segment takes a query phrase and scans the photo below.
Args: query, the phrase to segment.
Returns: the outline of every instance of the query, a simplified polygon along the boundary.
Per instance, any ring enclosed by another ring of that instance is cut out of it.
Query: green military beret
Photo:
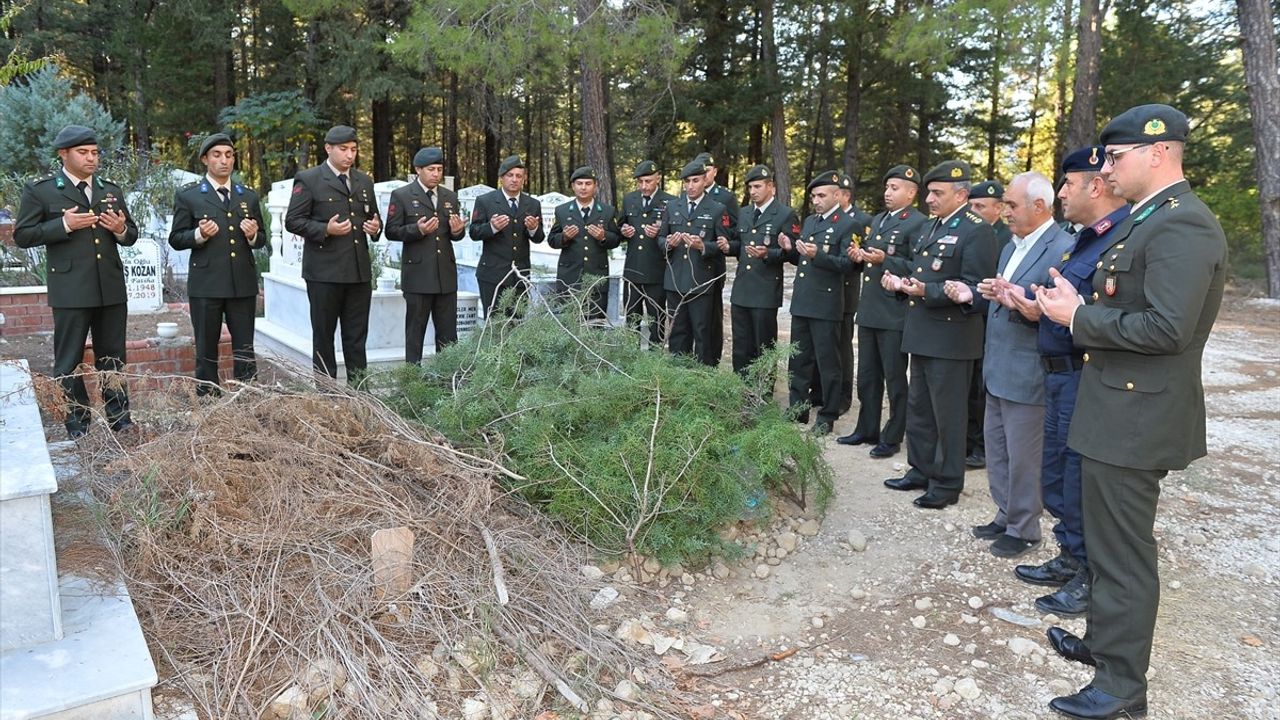
[[[413,159],[413,167],[418,168],[427,167],[431,165],[439,164],[443,164],[444,160],[443,150],[438,147],[424,147],[417,151]]]
[[[570,177],[570,181],[573,182],[580,179],[597,180],[596,172],[591,166],[581,166],[574,170]]]
[[[968,163],[960,160],[952,160],[940,163],[928,172],[923,179],[925,185],[935,181],[956,182],[966,182],[971,180],[972,172]]]
[[[234,149],[234,145],[230,137],[224,133],[215,133],[210,135],[204,140],[199,149],[199,153],[198,157],[202,158],[213,148],[219,146],[228,146]]]
[[[686,179],[695,176],[705,174],[707,169],[705,165],[700,161],[696,160],[685,165],[681,172],[680,179]]]
[[[498,169],[499,176],[503,176],[512,170],[518,168],[524,169],[525,167],[524,163],[518,155],[512,155],[503,160]]]
[[[694,162],[699,162],[703,164],[705,168],[709,168],[716,167],[716,164],[712,155],[708,152],[701,152],[694,158]]]
[[[975,198],[984,197],[1002,199],[1005,191],[1003,186],[998,180],[987,180],[973,185],[970,191],[970,197]]]
[[[839,188],[852,191],[853,183],[851,177],[846,173],[841,172],[840,175]]]
[[[818,187],[830,185],[839,187],[841,174],[836,171],[824,171],[813,178],[807,186],[807,190],[812,190]]]
[[[634,170],[633,177],[637,178],[659,173],[655,162],[649,160],[645,160],[638,164]]]
[[[338,125],[329,129],[326,134],[324,140],[325,144],[336,145],[354,142],[357,140],[356,130],[352,127],[344,125]]]
[[[918,173],[915,169],[908,165],[900,164],[889,169],[883,177],[884,182],[896,178],[905,180],[919,185],[921,181]]]
[[[1167,105],[1159,104],[1150,104],[1133,107],[1111,120],[1103,129],[1100,138],[1101,144],[1106,145],[1134,143],[1149,143],[1161,141],[1185,141],[1189,131],[1189,124],[1187,118],[1183,113]]]
[[[758,164],[749,168],[745,176],[745,182],[749,183],[756,180],[765,180],[774,181],[774,175],[768,166],[762,164]]]
[[[79,125],[68,125],[60,130],[54,139],[54,147],[59,150],[86,145],[98,145],[95,133],[91,128]]]

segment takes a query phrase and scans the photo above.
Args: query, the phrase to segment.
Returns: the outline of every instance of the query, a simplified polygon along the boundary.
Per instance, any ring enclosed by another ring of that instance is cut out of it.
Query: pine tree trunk
[[[1097,101],[1100,79],[1101,37],[1102,14],[1099,0],[1081,0],[1079,22],[1077,27],[1078,39],[1076,55],[1076,69],[1071,108],[1067,126],[1066,147],[1067,152],[1096,142],[1097,128]]]
[[[789,164],[786,147],[786,122],[782,88],[778,78],[777,51],[774,32],[773,9],[773,0],[760,0],[762,23],[762,64],[769,89],[771,111],[769,123],[770,127],[770,157],[774,173],[777,195],[787,205],[792,204]]]
[[[1249,96],[1256,153],[1256,167],[1261,215],[1262,242],[1268,285],[1268,297],[1280,299],[1280,110],[1280,71],[1277,67],[1277,49],[1270,3],[1266,0],[1237,0],[1237,11],[1242,37],[1246,84]]]

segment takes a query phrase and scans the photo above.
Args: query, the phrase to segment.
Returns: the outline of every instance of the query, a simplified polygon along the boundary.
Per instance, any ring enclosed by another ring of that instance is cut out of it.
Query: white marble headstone
[[[164,308],[162,273],[159,261],[159,248],[155,240],[148,238],[141,238],[134,246],[118,248],[123,266],[128,302],[129,314],[158,312]]]

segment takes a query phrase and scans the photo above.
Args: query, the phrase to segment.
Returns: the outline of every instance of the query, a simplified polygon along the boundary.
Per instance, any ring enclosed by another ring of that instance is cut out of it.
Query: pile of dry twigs
[[[660,666],[616,641],[587,606],[594,588],[582,577],[583,554],[517,499],[501,494],[492,480],[506,470],[492,461],[459,452],[410,425],[371,396],[331,385],[295,391],[242,386],[203,404],[169,431],[117,455],[94,488],[110,538],[157,659],[203,718],[507,718],[599,716],[610,717],[677,717],[681,704]],[[372,549],[375,530],[411,534],[411,552],[378,567]],[[626,698],[613,693],[624,679]]]

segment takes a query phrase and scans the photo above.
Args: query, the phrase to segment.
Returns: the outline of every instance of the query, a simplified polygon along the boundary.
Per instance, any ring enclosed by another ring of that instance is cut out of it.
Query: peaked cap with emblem
[[[228,146],[234,149],[234,145],[229,135],[222,133],[215,133],[210,135],[204,140],[199,149],[198,157],[202,158],[213,148],[219,146]]]
[[[1186,115],[1168,105],[1158,104],[1148,104],[1130,108],[1110,121],[1101,132],[1100,141],[1102,145],[1109,145],[1135,143],[1150,143],[1162,141],[1185,141],[1189,131],[1189,125]]]
[[[767,180],[774,181],[773,173],[768,166],[762,164],[758,164],[751,167],[747,172],[745,176],[745,182],[749,183],[756,180]]]
[[[972,186],[970,193],[970,198],[991,198],[1002,199],[1005,193],[1005,187],[997,180],[986,180]]]
[[[79,125],[68,125],[61,129],[57,134],[54,141],[54,148],[58,150],[67,149],[80,146],[98,144],[95,132],[90,128]]]
[[[970,166],[967,162],[960,160],[943,161],[925,174],[924,181],[925,186],[934,181],[955,182],[969,182],[972,177],[972,171]]]
[[[570,178],[570,183],[581,179],[586,179],[595,181],[597,178],[595,170],[589,166],[581,166],[574,170]]]
[[[650,160],[644,160],[637,165],[632,176],[638,178],[659,173],[656,164],[656,163]]]
[[[439,164],[443,164],[444,160],[444,154],[442,149],[438,147],[424,147],[417,151],[413,159],[413,167],[418,168],[427,167],[431,165]]]
[[[698,175],[706,174],[706,166],[700,161],[695,160],[687,164],[682,170],[680,175],[681,179],[686,179]]]
[[[909,165],[901,164],[890,168],[883,177],[883,183],[891,179],[902,179],[914,183],[918,186],[921,181],[919,173]]]
[[[813,178],[808,184],[806,189],[810,191],[818,187],[827,186],[833,186],[840,187],[841,173],[832,170],[830,171],[823,171]]]
[[[524,163],[518,155],[512,155],[503,160],[498,169],[498,174],[500,177],[505,175],[512,170],[518,168],[524,169],[525,167]]]
[[[1105,151],[1102,145],[1092,145],[1077,149],[1067,154],[1062,161],[1061,170],[1063,174],[1082,171],[1095,172],[1100,171],[1105,161],[1104,157]]]
[[[329,129],[324,138],[324,144],[337,145],[353,142],[356,142],[357,138],[356,130],[352,127],[345,125],[338,125]]]

